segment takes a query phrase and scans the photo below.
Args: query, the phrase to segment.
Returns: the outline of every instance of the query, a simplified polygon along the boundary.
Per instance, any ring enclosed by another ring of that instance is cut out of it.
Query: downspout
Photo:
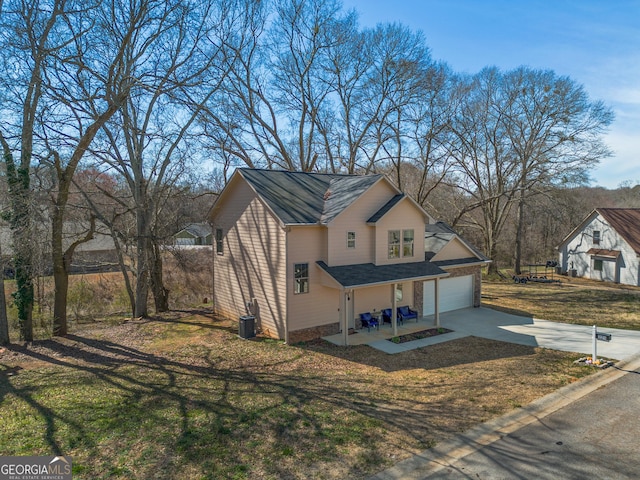
[[[439,284],[440,280],[439,277],[436,277],[435,282],[434,288],[434,292],[435,300],[434,298],[435,312],[435,317],[436,327],[440,327],[439,303]]]
[[[289,285],[288,279],[290,278],[288,274],[290,266],[289,263],[288,234],[290,230],[290,227],[284,225],[285,245],[285,286],[286,290],[285,297],[286,301],[285,306],[285,316],[284,320],[285,338],[284,337],[285,344],[289,345],[289,307],[290,297],[293,285]]]

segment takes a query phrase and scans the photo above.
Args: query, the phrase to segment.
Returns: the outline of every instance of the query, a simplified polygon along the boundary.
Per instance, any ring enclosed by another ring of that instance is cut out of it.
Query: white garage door
[[[442,279],[439,281],[440,297],[439,309],[440,313],[469,307],[473,306],[473,275]],[[435,315],[435,281],[424,281],[423,302],[423,316]]]

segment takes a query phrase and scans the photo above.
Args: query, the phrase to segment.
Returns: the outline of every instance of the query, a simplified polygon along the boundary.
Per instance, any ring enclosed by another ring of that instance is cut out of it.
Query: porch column
[[[397,300],[396,296],[397,284],[393,282],[391,294],[392,298],[392,317],[393,337],[398,336],[397,321]]]
[[[347,292],[343,289],[341,289],[340,302],[340,320],[342,325],[343,345],[346,346],[348,345],[348,323],[347,300]]]
[[[436,327],[440,327],[439,306],[439,282],[440,280],[437,276],[435,280],[434,290],[434,294],[435,300],[434,298],[435,312],[435,321]]]

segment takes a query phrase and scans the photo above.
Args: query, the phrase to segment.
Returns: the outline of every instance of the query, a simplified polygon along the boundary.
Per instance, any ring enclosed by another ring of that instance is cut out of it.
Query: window
[[[598,259],[594,259],[594,270],[597,271],[603,271],[603,260]]]
[[[356,236],[355,232],[347,232],[347,248],[355,248],[356,246]]]
[[[388,232],[389,238],[388,244],[389,252],[388,258],[393,259],[403,257],[414,257],[414,229],[409,229],[407,230],[392,230]],[[401,248],[401,238],[402,240],[402,251]]]
[[[223,232],[221,228],[217,228],[215,231],[216,252],[219,256],[223,254]]]
[[[309,272],[308,263],[302,263],[298,264],[294,264],[294,293],[296,294],[309,293]]]
[[[389,251],[388,257],[389,259],[400,258],[400,230],[393,230],[388,232],[388,253]]]
[[[395,293],[397,302],[401,302],[403,299],[403,284],[397,284]]]
[[[593,234],[593,245],[600,245],[600,231],[594,231]]]
[[[414,230],[413,229],[409,230],[403,230],[403,257],[413,257],[414,251]]]

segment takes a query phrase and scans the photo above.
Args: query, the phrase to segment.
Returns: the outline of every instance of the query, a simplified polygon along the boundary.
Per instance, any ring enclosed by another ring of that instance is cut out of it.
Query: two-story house
[[[634,208],[597,208],[590,213],[579,225],[566,236],[558,247],[559,253],[559,263],[563,272],[575,276],[636,286],[640,286],[640,209]]]
[[[363,176],[246,169],[237,169],[211,210],[210,221],[213,227],[214,257],[214,306],[216,313],[232,318],[250,314],[255,316],[258,327],[265,334],[292,343],[342,332],[345,346],[348,342],[348,331],[357,327],[358,313],[392,308],[394,330],[397,306],[408,305],[423,315],[437,316],[441,311],[439,297],[447,297],[446,310],[480,305],[480,269],[488,260],[447,227],[437,223],[413,200],[402,193],[382,175]],[[443,281],[464,276],[465,282],[452,282],[448,288]]]

